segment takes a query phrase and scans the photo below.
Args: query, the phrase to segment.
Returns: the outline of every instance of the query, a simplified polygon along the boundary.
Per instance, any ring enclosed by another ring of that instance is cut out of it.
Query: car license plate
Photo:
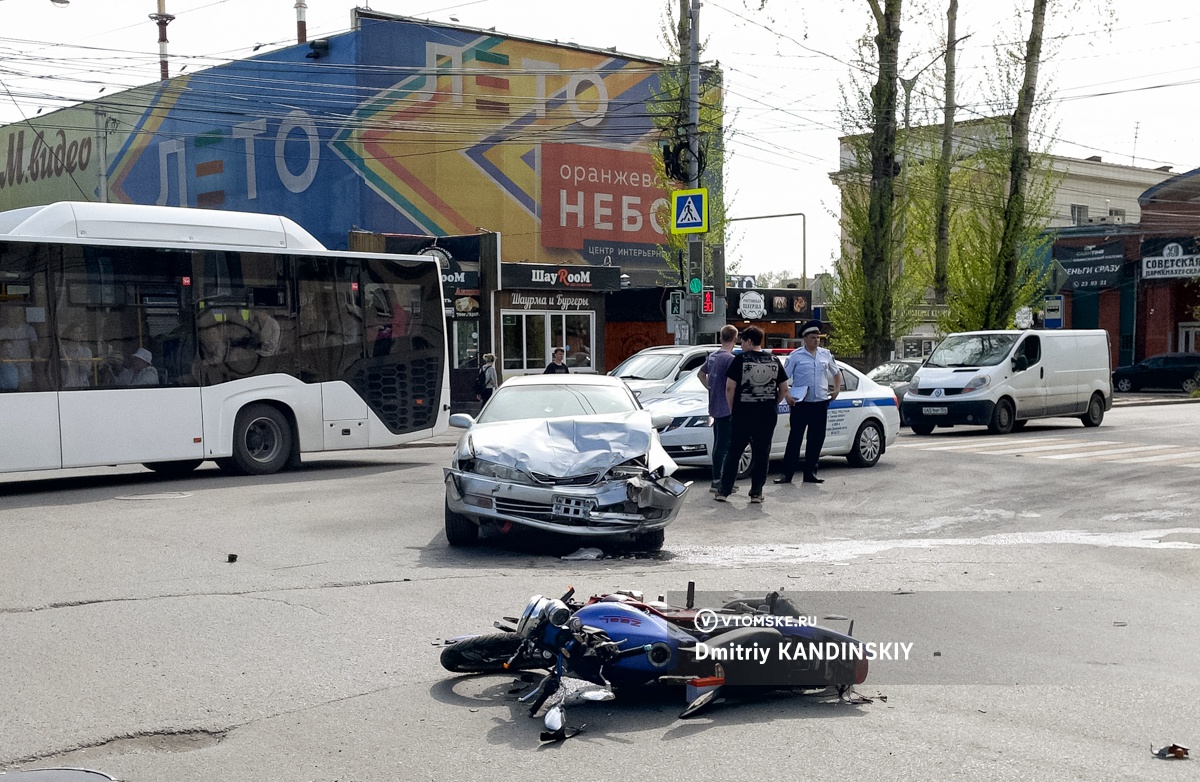
[[[948,415],[948,407],[941,406],[943,407],[923,407],[921,412],[925,415]]]

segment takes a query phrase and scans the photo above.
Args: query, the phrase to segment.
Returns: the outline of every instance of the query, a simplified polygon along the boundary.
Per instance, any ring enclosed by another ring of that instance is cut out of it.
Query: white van
[[[992,433],[1004,434],[1022,428],[1029,419],[1051,417],[1079,417],[1085,426],[1099,426],[1112,401],[1109,341],[1105,330],[1020,331],[983,331],[952,334],[942,341],[916,373],[902,403],[904,418],[916,434],[930,434],[936,426],[986,425]]]

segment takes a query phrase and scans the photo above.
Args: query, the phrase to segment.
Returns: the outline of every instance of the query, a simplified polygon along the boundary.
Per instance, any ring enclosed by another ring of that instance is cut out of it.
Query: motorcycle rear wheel
[[[457,673],[493,673],[505,671],[504,665],[517,651],[522,640],[514,633],[494,633],[463,640],[445,648],[440,657],[441,664],[446,670]],[[545,663],[522,655],[507,670],[511,671],[534,669],[544,667]]]

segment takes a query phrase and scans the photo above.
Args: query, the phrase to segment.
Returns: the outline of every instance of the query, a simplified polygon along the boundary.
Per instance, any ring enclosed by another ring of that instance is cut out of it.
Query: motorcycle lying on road
[[[493,624],[503,632],[448,639],[440,660],[443,667],[454,673],[491,673],[545,670],[532,689],[518,699],[529,704],[531,717],[546,707],[542,741],[562,740],[573,734],[566,726],[565,707],[569,701],[611,701],[621,689],[653,684],[686,686],[686,705],[680,718],[694,716],[726,692],[750,693],[777,689],[829,691],[833,687],[841,698],[867,678],[868,662],[863,643],[853,638],[853,622],[845,634],[817,625],[788,599],[773,591],[761,599],[735,601],[714,609],[694,607],[695,584],[689,581],[686,607],[671,606],[661,600],[645,601],[640,593],[629,591],[594,596],[584,602],[573,601],[573,587],[559,599],[533,595],[521,616]],[[564,679],[582,680],[590,685],[570,693],[563,687]]]

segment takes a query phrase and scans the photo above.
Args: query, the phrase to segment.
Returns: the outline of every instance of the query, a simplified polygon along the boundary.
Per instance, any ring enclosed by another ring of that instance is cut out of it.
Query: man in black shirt
[[[569,373],[569,368],[564,364],[565,352],[562,347],[553,349],[552,360],[544,370],[544,374],[565,374]]]
[[[732,436],[724,467],[721,471],[721,484],[713,499],[725,502],[733,488],[738,462],[748,444],[752,452],[750,503],[763,503],[762,493],[767,476],[771,443],[778,416],[778,405],[785,395],[788,385],[787,376],[781,364],[773,355],[762,352],[763,332],[753,325],[743,332],[742,352],[734,358],[728,369],[726,383],[727,397],[732,413]]]

